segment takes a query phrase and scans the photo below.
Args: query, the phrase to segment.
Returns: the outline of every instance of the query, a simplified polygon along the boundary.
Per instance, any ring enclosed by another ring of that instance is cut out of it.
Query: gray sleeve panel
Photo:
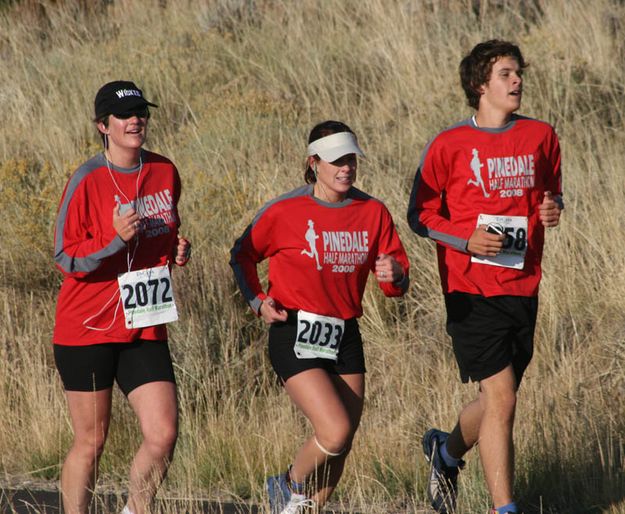
[[[469,117],[458,122],[442,130],[436,137],[441,134],[448,131],[461,127],[466,126],[473,127],[472,117]]]
[[[459,122],[444,130],[438,134],[428,142],[423,152],[418,166],[409,200],[409,203],[407,215],[408,223],[412,230],[420,236],[429,238],[446,244],[462,252],[466,251],[467,240],[462,239],[451,235],[436,231],[430,229],[419,221],[419,213],[416,208],[416,201],[417,195],[421,186],[422,168],[429,150],[435,139],[445,132],[464,126],[472,126],[471,117]]]
[[[416,208],[416,197],[421,179],[421,166],[417,172],[410,198],[408,213],[408,223],[412,230],[421,237],[429,238],[435,241],[439,241],[465,253],[468,241],[445,233],[433,230],[423,224],[419,220],[419,214]]]
[[[427,229],[419,220],[419,213],[416,207],[416,199],[421,183],[421,169],[422,163],[418,167],[415,177],[409,199],[409,202],[407,214],[407,220],[411,229],[421,237],[428,237]],[[423,157],[421,161],[423,162]]]
[[[257,314],[262,302],[251,289],[249,286],[244,273],[237,259],[238,254],[240,253],[243,242],[249,235],[255,222],[257,221],[259,216],[256,215],[252,224],[248,225],[244,232],[235,242],[230,252],[231,256],[229,263],[234,273],[235,279],[244,298]]]
[[[62,269],[68,273],[74,273],[78,272],[89,273],[98,269],[104,259],[110,257],[126,247],[126,243],[117,235],[108,245],[101,250],[85,257],[73,257],[69,255],[62,250],[55,252],[55,261]]]
[[[253,311],[258,315],[260,315],[260,308],[262,304],[262,300],[258,297],[255,297],[249,304]]]
[[[416,208],[416,199],[421,183],[422,167],[430,147],[435,138],[434,138],[428,142],[421,156],[420,161],[418,166],[410,195],[407,216],[408,223],[411,229],[421,237],[427,237],[429,236],[427,227],[421,224],[419,220],[419,213]]]
[[[84,257],[74,257],[64,252],[64,244],[63,235],[66,222],[69,205],[74,194],[81,182],[91,173],[96,169],[105,164],[102,155],[100,153],[79,167],[70,180],[61,206],[59,212],[56,224],[55,257],[55,261],[65,272],[69,273],[82,272],[87,273],[95,271],[100,265],[102,260],[115,254],[126,246],[124,242],[118,235],[105,247],[98,251]]]
[[[244,298],[257,315],[262,301],[251,289],[240,265],[237,258],[241,250],[243,242],[249,235],[251,231],[263,214],[272,206],[282,201],[304,196],[310,195],[312,191],[312,185],[305,185],[282,195],[266,203],[258,212],[254,217],[250,225],[248,225],[244,232],[235,242],[231,250],[230,265],[235,276],[235,279]]]
[[[282,201],[291,199],[302,196],[308,196],[312,194],[313,185],[307,184],[284,194],[266,203],[258,212],[255,216],[250,226],[250,228],[254,226],[257,222],[260,217],[272,206]]]
[[[467,248],[468,240],[467,240],[429,229],[426,227],[427,234],[426,232],[427,237],[445,244],[457,250],[462,252],[466,252]]]

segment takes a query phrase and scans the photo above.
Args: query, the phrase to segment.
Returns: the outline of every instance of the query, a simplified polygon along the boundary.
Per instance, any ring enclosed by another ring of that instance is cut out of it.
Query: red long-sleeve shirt
[[[499,129],[478,128],[471,118],[447,129],[434,138],[427,146],[416,174],[408,208],[408,220],[411,227],[418,234],[436,240],[440,275],[443,292],[459,291],[486,296],[506,295],[533,296],[538,294],[544,238],[544,228],[539,218],[539,207],[547,190],[561,203],[560,143],[554,130],[548,123],[515,115],[507,125]],[[526,251],[523,269],[500,267],[473,262],[466,248],[469,239],[476,228],[479,214],[527,217]]]
[[[180,179],[175,166],[166,158],[154,153],[142,151],[142,166],[128,169],[111,166],[110,170],[103,155],[99,154],[80,166],[67,183],[60,203],[55,230],[55,262],[64,275],[57,303],[53,340],[56,344],[77,346],[113,342],[130,342],[137,339],[162,340],[167,338],[166,325],[160,325],[136,329],[126,329],[117,280],[118,274],[129,271],[128,260],[132,260],[131,271],[163,265],[174,262],[179,220],[177,205],[180,195]],[[114,206],[119,205],[121,211],[129,207],[131,201],[141,218],[140,236],[126,244],[115,231],[112,222]]]
[[[346,319],[362,316],[362,298],[369,273],[374,270],[377,256],[382,253],[393,256],[403,268],[405,277],[401,284],[379,283],[386,296],[401,296],[408,286],[409,262],[390,215],[384,204],[355,188],[351,188],[346,199],[338,203],[327,203],[313,196],[313,185],[307,185],[294,190],[270,202],[263,207],[232,248],[230,262],[243,295],[256,313],[263,299],[270,295],[281,306],[288,309],[299,309],[323,315]],[[256,264],[269,257],[268,287],[266,295],[259,281]]]

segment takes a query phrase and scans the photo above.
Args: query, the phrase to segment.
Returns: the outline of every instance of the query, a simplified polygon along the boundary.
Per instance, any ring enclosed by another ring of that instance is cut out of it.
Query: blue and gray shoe
[[[450,434],[436,429],[430,429],[425,434],[422,441],[423,449],[426,459],[430,464],[430,471],[429,482],[427,490],[429,499],[434,510],[440,514],[450,514],[455,512],[457,492],[457,479],[459,470],[463,468],[465,464],[464,460],[460,460],[458,466],[447,466],[440,453],[440,449]]]
[[[285,473],[274,476],[268,477],[266,481],[266,488],[268,495],[271,514],[281,514],[289,502],[292,494],[287,482],[286,473]]]

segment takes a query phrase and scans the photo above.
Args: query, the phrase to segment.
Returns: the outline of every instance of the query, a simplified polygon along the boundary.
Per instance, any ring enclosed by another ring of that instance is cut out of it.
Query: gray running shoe
[[[444,432],[437,429],[430,429],[425,434],[422,441],[423,449],[426,459],[430,464],[430,474],[428,488],[428,496],[434,510],[440,514],[450,514],[455,512],[457,492],[457,479],[459,470],[463,468],[466,463],[461,459],[458,466],[447,466],[444,461],[440,453],[440,448],[449,437],[449,433]]]
[[[286,472],[280,475],[268,477],[266,484],[266,490],[267,490],[271,514],[281,514],[291,499],[292,493],[287,483]]]

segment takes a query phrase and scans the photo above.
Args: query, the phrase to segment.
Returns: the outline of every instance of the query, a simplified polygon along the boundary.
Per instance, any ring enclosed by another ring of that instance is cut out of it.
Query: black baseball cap
[[[148,106],[155,107],[159,107],[155,104],[150,102],[144,98],[143,93],[132,81],[113,81],[102,86],[97,93],[95,99],[95,120],[111,114],[115,115],[125,113]]]

